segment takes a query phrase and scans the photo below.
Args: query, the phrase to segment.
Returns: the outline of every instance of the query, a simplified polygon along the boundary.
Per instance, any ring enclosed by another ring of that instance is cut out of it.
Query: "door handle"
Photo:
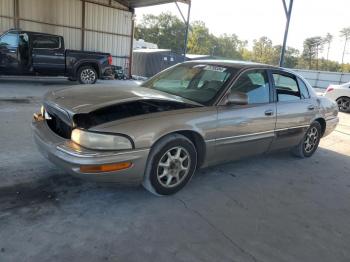
[[[265,113],[266,116],[272,116],[274,114],[273,110],[269,109],[271,110],[266,110]]]
[[[14,50],[9,50],[10,53],[16,53],[16,51]]]
[[[314,110],[315,108],[315,106],[311,105],[309,105],[308,108],[308,110]]]
[[[63,54],[61,53],[54,53],[55,56],[63,56]]]

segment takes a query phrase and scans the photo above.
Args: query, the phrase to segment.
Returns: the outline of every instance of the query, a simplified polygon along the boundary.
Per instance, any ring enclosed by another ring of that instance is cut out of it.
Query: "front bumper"
[[[86,179],[90,179],[103,182],[134,183],[138,183],[142,182],[149,152],[149,149],[136,150],[120,152],[112,151],[103,151],[89,150],[79,146],[71,141],[63,138],[55,134],[48,126],[45,120],[37,119],[32,122],[33,136],[39,150],[46,158],[58,166],[64,169],[71,174]],[[131,162],[132,166],[126,169],[117,171],[96,173],[84,173],[80,171],[80,166],[112,164],[124,162]]]

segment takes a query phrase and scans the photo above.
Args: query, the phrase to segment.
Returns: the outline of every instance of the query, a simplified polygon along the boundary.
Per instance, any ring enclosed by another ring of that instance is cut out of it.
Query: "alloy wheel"
[[[319,137],[319,133],[316,127],[311,127],[313,128],[309,129],[306,135],[304,143],[304,149],[306,153],[308,153],[312,152],[317,145]]]
[[[337,103],[340,111],[348,111],[350,108],[350,99],[348,98],[344,98],[346,97],[337,99]]]
[[[158,164],[157,171],[157,178],[160,184],[165,187],[168,188],[176,187],[178,185],[185,179],[189,172],[191,164],[191,159],[189,153],[184,147],[178,146],[172,148],[166,152],[161,158]]]
[[[85,84],[89,84],[94,83],[94,82],[96,78],[96,73],[91,69],[87,68],[81,71],[81,79]]]

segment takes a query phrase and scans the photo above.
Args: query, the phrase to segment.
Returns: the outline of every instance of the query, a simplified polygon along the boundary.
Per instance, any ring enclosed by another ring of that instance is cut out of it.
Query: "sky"
[[[249,46],[251,47],[253,40],[263,36],[269,37],[273,42],[273,44],[282,44],[286,21],[282,0],[192,0],[191,21],[199,20],[204,21],[210,32],[217,36],[224,33],[238,35],[240,39],[249,41]],[[294,0],[293,10],[290,25],[287,45],[302,50],[304,38],[318,36],[325,36],[329,31],[334,37],[330,51],[329,58],[340,62],[344,45],[344,39],[339,37],[339,31],[345,27],[350,27],[350,0]],[[136,21],[140,21],[144,14],[157,14],[168,11],[180,17],[179,13],[174,3],[136,9]],[[345,57],[345,62],[350,62],[350,43],[348,43],[347,51]],[[179,4],[186,15],[187,6],[183,4]],[[322,56],[326,57],[326,51]],[[288,6],[289,0],[286,0]]]

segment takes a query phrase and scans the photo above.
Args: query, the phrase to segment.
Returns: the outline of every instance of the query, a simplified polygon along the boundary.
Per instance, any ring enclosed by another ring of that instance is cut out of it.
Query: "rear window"
[[[301,99],[299,90],[297,82],[295,78],[293,77],[280,74],[276,73],[273,73],[273,77],[277,93],[278,99],[278,101],[290,101],[299,100]]]
[[[33,48],[54,49],[60,48],[60,38],[55,36],[46,36],[38,35],[34,37],[33,42]]]
[[[300,88],[301,97],[302,99],[306,99],[310,98],[310,95],[307,87],[304,81],[299,78],[298,77],[299,90]]]

